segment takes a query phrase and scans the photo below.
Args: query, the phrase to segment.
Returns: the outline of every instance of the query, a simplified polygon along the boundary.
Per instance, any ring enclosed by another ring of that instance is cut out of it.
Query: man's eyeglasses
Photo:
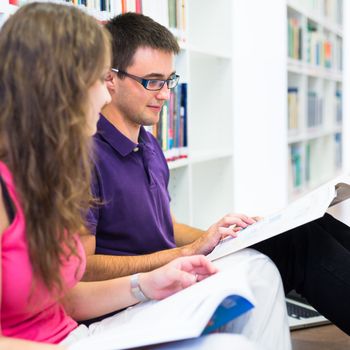
[[[175,74],[173,74],[170,78],[165,80],[153,79],[145,79],[141,77],[133,75],[115,68],[111,68],[112,71],[126,76],[138,82],[146,89],[152,91],[157,91],[162,89],[165,83],[167,84],[168,89],[172,89],[176,87],[178,83],[180,76]]]

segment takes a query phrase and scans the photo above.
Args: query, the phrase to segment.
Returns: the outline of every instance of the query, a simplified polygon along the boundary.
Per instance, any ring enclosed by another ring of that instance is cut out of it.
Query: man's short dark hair
[[[111,33],[112,39],[113,56],[112,59],[112,67],[122,70],[126,70],[129,66],[133,64],[133,57],[138,48],[143,47],[148,47],[166,52],[177,54],[180,50],[178,43],[175,37],[167,28],[151,19],[150,17],[140,14],[130,12],[116,16],[106,23],[107,30]]]

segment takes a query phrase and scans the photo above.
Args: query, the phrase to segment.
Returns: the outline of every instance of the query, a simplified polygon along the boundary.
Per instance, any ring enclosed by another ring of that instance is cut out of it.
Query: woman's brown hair
[[[16,187],[25,215],[27,240],[34,275],[40,278],[50,290],[62,290],[60,270],[64,258],[71,255],[77,255],[75,241],[73,235],[85,230],[85,215],[91,199],[90,192],[90,177],[91,173],[89,128],[87,118],[89,105],[87,89],[101,77],[102,73],[110,63],[110,44],[108,35],[95,19],[83,13],[75,7],[50,3],[31,3],[19,9],[4,25],[0,32],[0,159],[5,162],[13,174]]]

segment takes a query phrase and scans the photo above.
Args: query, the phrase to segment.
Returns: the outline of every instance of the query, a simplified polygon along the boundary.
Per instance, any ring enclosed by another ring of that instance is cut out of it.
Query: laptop
[[[286,297],[286,302],[290,329],[293,330],[311,327],[328,324],[331,322],[323,316],[318,312],[310,305],[308,303],[305,298],[301,296],[293,290]]]

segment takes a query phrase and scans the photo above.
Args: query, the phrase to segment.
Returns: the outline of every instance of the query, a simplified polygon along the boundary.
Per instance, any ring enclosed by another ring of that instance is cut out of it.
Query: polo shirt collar
[[[139,140],[139,144],[136,144],[120,132],[113,124],[109,122],[107,118],[100,114],[99,120],[97,124],[97,133],[103,138],[119,153],[124,157],[133,152],[135,148],[141,144],[153,150],[153,146],[149,135],[142,125],[140,129]]]

